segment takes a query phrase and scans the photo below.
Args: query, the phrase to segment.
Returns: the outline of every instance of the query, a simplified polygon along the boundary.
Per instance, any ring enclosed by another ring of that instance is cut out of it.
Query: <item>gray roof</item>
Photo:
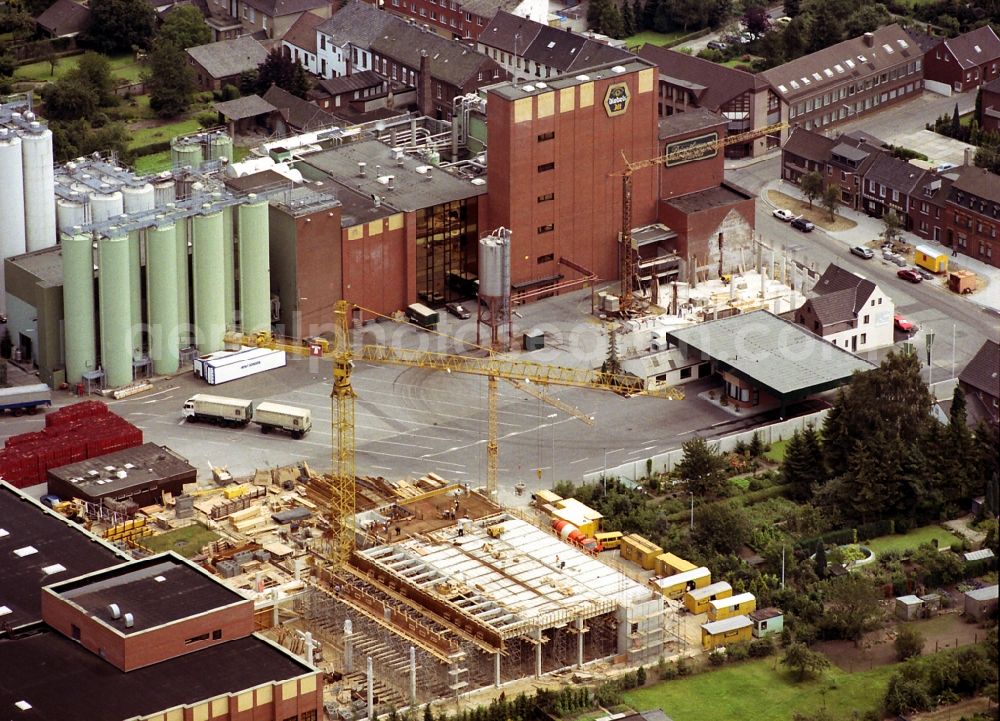
[[[499,68],[492,60],[462,42],[444,38],[436,33],[408,23],[394,16],[370,42],[370,49],[414,70],[420,69],[422,55],[425,51],[430,62],[430,71],[433,78],[460,88],[477,78],[479,72],[489,65],[490,71],[483,77],[493,81],[492,69]]]
[[[950,199],[955,200],[956,191],[975,196],[978,198],[1000,204],[1000,183],[997,182],[999,176],[986,169],[973,166],[962,166],[956,170],[960,176],[952,182]]]
[[[1000,40],[989,25],[985,25],[953,38],[944,40],[942,44],[949,50],[963,70],[973,68],[1000,58]]]
[[[403,165],[396,165],[391,148],[375,140],[370,140],[348,144],[304,157],[302,163],[324,172],[335,182],[365,196],[378,195],[381,199],[381,204],[402,211],[414,211],[441,203],[486,194],[486,186],[453,176],[437,168],[431,168],[429,178],[425,166],[409,156],[403,156]],[[365,177],[359,177],[358,162],[368,163]],[[385,176],[393,176],[394,189],[389,191]],[[381,167],[382,181],[376,179],[376,165]]]
[[[273,84],[263,96],[266,102],[279,110],[283,118],[293,129],[304,132],[323,128],[337,124],[337,119],[313,103],[292,94]]]
[[[752,622],[748,616],[744,615],[738,615],[718,621],[702,624],[701,628],[710,634],[715,635],[748,627],[752,625]]]
[[[516,85],[511,82],[507,82],[492,84],[485,88],[488,94],[495,94],[512,101],[545,92],[577,86],[592,81],[613,77],[617,77],[620,73],[612,70],[616,67],[624,68],[624,72],[633,72],[649,68],[655,68],[655,65],[636,56],[631,57],[619,63],[608,63],[603,67],[589,69],[585,77],[571,74],[544,79],[544,88],[536,82],[521,82]]]
[[[968,562],[990,559],[996,557],[991,548],[984,548],[978,550],[966,552],[963,555],[964,559]]]
[[[923,601],[920,597],[911,594],[898,597],[895,599],[897,603],[900,603],[907,606],[918,605],[922,605]]]
[[[848,382],[855,371],[870,371],[874,365],[822,339],[803,327],[764,310],[701,323],[695,327],[666,331],[667,338],[715,360],[730,371],[779,397],[804,395],[834,388]]]
[[[724,591],[731,591],[732,587],[728,582],[722,581],[718,581],[699,589],[693,589],[686,594],[697,600],[700,600]]]
[[[490,22],[479,35],[478,42],[505,52],[520,56],[545,26],[529,19],[501,10],[495,14]]]
[[[813,131],[798,127],[791,129],[790,135],[782,147],[782,151],[804,158],[820,162],[824,162],[829,158],[832,148],[837,145],[837,141]]]
[[[195,468],[185,459],[169,448],[152,443],[146,443],[140,446],[95,457],[47,470],[48,479],[60,480],[71,484],[89,496],[101,496],[115,494],[139,486],[146,488],[156,485],[159,481],[183,477],[190,474],[191,480],[195,480]]]
[[[661,141],[674,136],[711,128],[727,123],[724,116],[704,108],[693,108],[682,112],[676,112],[659,120],[658,136]]]
[[[460,8],[463,12],[467,12],[475,16],[484,18],[491,19],[500,11],[512,11],[520,4],[520,0],[468,0],[459,4]]]
[[[700,106],[716,111],[726,103],[745,93],[753,93],[764,89],[767,85],[766,81],[758,75],[734,68],[730,68],[708,60],[667,48],[647,43],[639,51],[639,56],[656,63],[659,67],[661,76],[668,82],[675,85],[687,86],[694,85]]]
[[[849,290],[851,303],[849,309],[852,314],[857,313],[866,302],[876,288],[875,283],[835,264],[831,263],[817,281],[811,291],[822,297],[836,295]]]
[[[892,189],[911,196],[916,189],[922,185],[926,171],[906,161],[884,153],[879,153],[865,174],[866,182],[870,180]]]
[[[973,600],[982,601],[994,600],[998,598],[998,585],[994,583],[994,585],[972,590],[966,592],[966,596],[973,599]]]
[[[302,13],[285,34],[281,43],[292,45],[312,54],[317,53],[317,35],[316,28],[326,20],[322,16],[307,11]]]
[[[275,107],[258,95],[254,94],[249,96],[241,97],[233,100],[213,103],[213,108],[230,120],[240,120],[254,117],[274,111]]]
[[[35,19],[36,24],[55,37],[65,37],[78,34],[86,30],[90,23],[91,17],[91,12],[90,8],[71,0],[57,0]]]
[[[270,17],[282,17],[302,13],[311,10],[324,8],[329,4],[329,0],[242,0],[245,4]]]
[[[869,151],[847,144],[843,142],[839,142],[832,148],[830,152],[850,160],[858,162],[864,160],[869,155]]]
[[[330,95],[334,96],[348,92],[382,86],[388,82],[380,75],[372,70],[366,70],[350,75],[337,77],[328,79],[322,78],[318,80],[317,86]]]
[[[959,378],[961,382],[978,390],[991,397],[1000,398],[1000,345],[995,341],[987,339],[974,356],[960,373]]]
[[[266,60],[268,53],[261,43],[249,36],[242,36],[237,38],[194,47],[187,50],[188,54],[197,62],[214,78],[218,79],[238,75],[242,72],[255,69]]]
[[[378,36],[386,24],[393,21],[401,21],[387,12],[381,11],[373,5],[362,0],[351,0],[344,7],[322,23],[317,26],[316,30],[331,38],[334,46],[343,46],[349,43],[359,48],[367,49],[374,38]]]

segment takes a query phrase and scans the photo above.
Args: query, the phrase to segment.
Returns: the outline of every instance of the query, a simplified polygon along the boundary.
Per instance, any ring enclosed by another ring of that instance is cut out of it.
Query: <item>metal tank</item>
[[[175,168],[188,166],[197,170],[201,165],[203,157],[202,146],[199,139],[188,137],[178,137],[171,140],[171,165]]]
[[[20,255],[26,252],[24,191],[22,157],[22,139],[8,128],[0,128],[0,217],[3,229],[1,250],[4,258]],[[0,276],[0,288],[3,288],[3,278]]]
[[[505,297],[504,288],[508,289],[506,295],[509,295],[509,282],[505,285],[505,277],[509,278],[509,240],[499,235],[490,235],[480,239],[478,259],[479,289],[479,295],[485,298],[501,298]]]
[[[231,161],[233,157],[233,142],[231,137],[225,133],[215,133],[210,138],[207,145],[209,160],[217,161],[224,158]]]
[[[72,233],[74,227],[86,225],[87,220],[87,208],[85,203],[79,201],[62,198],[57,198],[56,203],[57,226],[61,233]]]
[[[240,205],[238,209],[240,314],[242,330],[247,333],[270,330],[269,232],[268,205],[266,201],[258,200],[251,193],[247,203]]]
[[[93,223],[100,223],[119,216],[124,213],[123,196],[120,191],[107,184],[103,184],[100,191],[95,191],[90,194],[91,219]]]
[[[189,247],[192,222],[191,218],[179,218],[176,225],[176,250],[177,292],[179,339],[180,347],[185,348],[192,346],[190,276],[190,256]]]
[[[132,381],[133,346],[130,303],[129,238],[120,228],[111,228],[108,237],[103,237],[98,241],[99,271],[98,279],[99,297],[101,360],[106,376],[107,386],[114,388],[124,386]]]
[[[142,308],[141,261],[140,257],[141,249],[141,230],[133,230],[128,232],[129,266],[130,314],[132,327],[135,329],[136,339],[134,350],[134,360],[140,360],[142,351],[141,336],[143,327]]]
[[[97,368],[97,353],[94,290],[94,273],[92,239],[90,233],[82,233],[78,226],[71,235],[63,234],[61,244],[61,251],[63,267],[63,299],[64,307],[72,310],[72,322],[65,323],[65,345],[66,381],[71,384],[79,383],[84,373]]]
[[[174,178],[168,173],[161,174],[153,183],[154,195],[154,207],[160,208],[169,203],[173,203],[176,199]]]
[[[226,306],[224,272],[225,255],[224,248],[224,228],[223,213],[206,207],[204,215],[193,216],[192,283],[194,293],[194,327],[196,347],[200,355],[223,350],[226,327]]]
[[[233,229],[234,221],[233,214],[236,210],[232,207],[227,207],[222,210],[223,220],[224,279],[225,307],[225,321],[227,329],[233,327],[235,320],[235,313],[236,301],[235,294]]]
[[[153,186],[149,183],[140,181],[134,183],[125,185],[122,189],[124,212],[128,214],[139,213],[150,211],[155,207],[155,198]]]
[[[155,375],[171,375],[177,372],[179,367],[179,333],[177,253],[177,226],[160,220],[163,224],[149,227],[146,231],[146,276],[149,342],[149,354]]]
[[[29,252],[53,246],[57,241],[54,184],[54,175],[52,134],[50,130],[36,121],[32,121],[26,131],[22,132],[22,150],[26,248]],[[8,192],[6,186],[2,192]]]

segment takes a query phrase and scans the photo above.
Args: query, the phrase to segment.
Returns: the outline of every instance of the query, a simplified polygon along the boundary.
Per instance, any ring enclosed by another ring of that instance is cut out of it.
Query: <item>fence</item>
[[[803,431],[810,423],[818,428],[822,425],[829,409],[824,410],[750,430],[722,437],[712,442],[717,445],[720,452],[727,453],[733,451],[739,442],[750,443],[755,432],[766,445],[791,437],[795,431]],[[598,481],[605,475],[635,482],[648,476],[647,460],[636,460],[604,471],[587,474],[583,477],[584,484]],[[679,448],[650,457],[653,473],[669,473],[683,459],[683,449]]]

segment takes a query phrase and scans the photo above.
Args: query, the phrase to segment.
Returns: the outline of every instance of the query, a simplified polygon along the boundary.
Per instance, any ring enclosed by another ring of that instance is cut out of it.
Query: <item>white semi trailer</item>
[[[253,417],[253,404],[250,400],[202,394],[196,394],[187,400],[184,404],[182,412],[188,422],[205,422],[232,427],[242,427],[247,425]]]
[[[0,415],[6,410],[14,415],[20,415],[25,412],[34,414],[39,406],[51,406],[51,389],[46,384],[33,384],[25,386],[17,386],[6,388],[0,388]]]
[[[286,351],[263,348],[244,348],[238,351],[224,351],[193,359],[194,373],[212,385],[228,382],[258,373],[286,366]]]
[[[252,422],[260,426],[262,433],[267,433],[275,429],[288,431],[296,439],[302,438],[312,427],[311,414],[310,410],[271,402],[265,401],[257,404],[254,408]]]

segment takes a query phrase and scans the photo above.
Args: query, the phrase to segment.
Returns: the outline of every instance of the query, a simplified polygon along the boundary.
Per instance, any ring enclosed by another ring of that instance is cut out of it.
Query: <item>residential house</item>
[[[902,159],[896,158],[886,153],[876,153],[873,161],[864,176],[862,198],[863,210],[871,216],[881,217],[894,210],[906,231],[912,228],[911,207],[921,197],[928,178],[934,174]]]
[[[998,176],[983,168],[966,165],[957,170],[957,178],[952,182],[946,202],[944,215],[945,243],[959,252],[996,267],[1000,267],[1000,239],[997,232],[1000,227],[1000,184]]]
[[[241,72],[255,70],[266,60],[268,53],[262,44],[250,36],[241,36],[234,39],[217,42],[191,48],[187,50],[189,61],[195,72],[199,88],[213,91],[220,90],[227,84],[237,85]]]
[[[569,74],[580,74],[589,69],[613,63],[621,63],[635,57],[632,53],[568,31],[556,28],[500,10],[479,36],[477,46],[480,52],[490,57],[515,78],[527,82]]]
[[[794,314],[795,322],[836,345],[854,353],[858,353],[893,344],[894,340],[894,303],[874,282],[831,263],[813,287],[814,297],[807,300]]]
[[[263,100],[273,106],[277,112],[271,115],[271,127],[277,135],[284,136],[318,130],[338,124],[337,119],[316,105],[306,100],[296,96],[273,84],[263,96]]]
[[[327,79],[323,78],[319,79],[309,93],[307,97],[325,110],[338,109],[348,106],[351,102],[360,100],[365,101],[385,96],[389,89],[389,82],[380,75],[370,70],[366,70],[349,75]]]
[[[304,12],[312,12],[324,18],[330,18],[333,5],[327,0],[205,0],[212,16],[234,19],[241,24],[241,34],[253,34],[263,38],[280,40]]]
[[[696,108],[703,108],[723,115],[727,121],[727,135],[747,132],[754,128],[778,122],[780,101],[777,95],[762,76],[741,70],[726,67],[710,61],[666,48],[647,43],[639,51],[639,56],[659,66],[658,109],[661,118]],[[725,146],[726,157],[746,157],[755,156],[777,147],[779,137],[770,135],[742,143]]]
[[[344,7],[317,27],[316,49],[318,64],[317,74],[324,78],[342,77],[373,68],[370,50],[370,42],[381,33],[385,25],[399,19],[362,0],[350,0]]]
[[[966,395],[969,419],[981,419],[996,428],[1000,428],[1000,343],[988,338],[959,375],[959,383]]]
[[[1000,78],[996,78],[982,85],[980,89],[981,97],[979,123],[981,130],[996,132],[1000,131]]]
[[[328,19],[311,12],[305,12],[300,16],[283,37],[281,46],[283,54],[301,65],[309,72],[313,74],[319,74],[319,63],[317,55],[317,27]]]
[[[838,122],[880,109],[887,105],[918,96],[923,88],[923,55],[911,37],[897,24],[892,24],[765,71],[762,75],[778,93],[781,101],[780,119],[791,127],[800,126],[808,130],[827,127]],[[788,136],[788,129],[782,131],[782,141]]]
[[[925,54],[925,65],[924,76],[929,88],[947,95],[952,91],[959,93],[967,91],[1000,77],[1000,40],[990,25],[985,25],[953,38],[943,39]]]
[[[950,192],[953,174],[927,173],[924,177],[920,188],[911,198],[908,226],[911,232],[924,239],[941,242],[944,237],[944,219],[946,215],[946,202]]]
[[[66,38],[75,37],[86,30],[90,26],[91,12],[89,7],[71,0],[56,0],[34,20],[40,31],[50,38]]]
[[[447,38],[456,39],[477,40],[482,31],[500,10],[544,24],[548,21],[548,3],[544,0],[389,0],[381,6],[386,10],[409,19]]]
[[[801,127],[795,127],[792,131],[782,147],[781,164],[781,178],[795,184],[799,183],[802,176],[812,172],[817,172],[825,175],[828,161],[831,155],[831,150],[838,142],[834,139],[805,129]]]

